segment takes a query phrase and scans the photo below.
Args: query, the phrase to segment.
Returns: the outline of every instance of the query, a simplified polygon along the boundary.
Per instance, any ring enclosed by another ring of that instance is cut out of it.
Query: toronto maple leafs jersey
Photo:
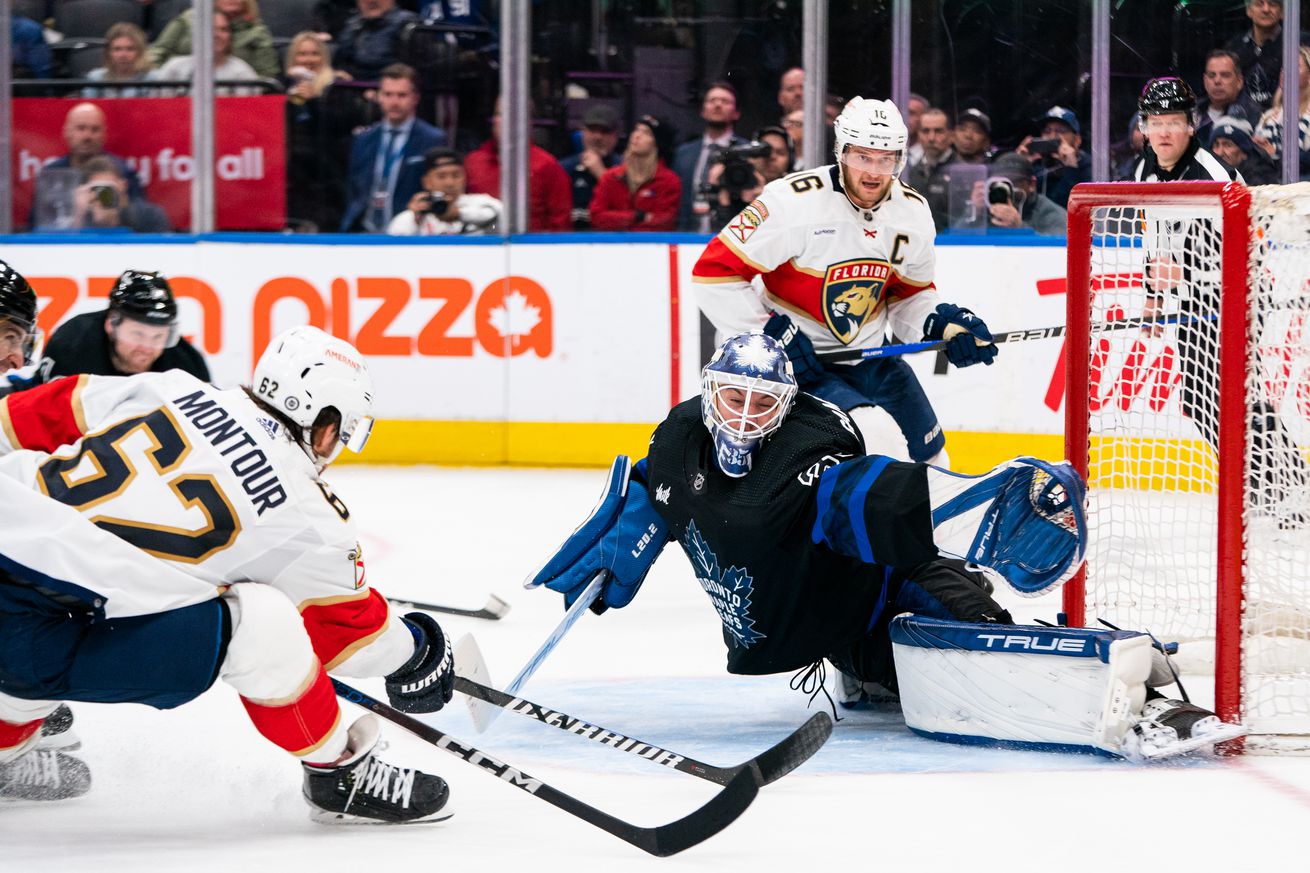
[[[883,569],[812,543],[811,534],[816,518],[816,492],[823,471],[844,460],[864,456],[863,444],[845,414],[810,395],[800,394],[780,429],[758,449],[752,472],[742,478],[729,478],[716,467],[712,439],[702,420],[699,398],[678,404],[654,433],[647,460],[647,485],[654,507],[670,526],[670,536],[680,543],[723,625],[729,673],[764,674],[800,669],[865,635],[880,606],[884,582]]]
[[[398,617],[390,616],[385,599],[367,586],[357,532],[346,506],[319,477],[306,452],[240,389],[222,391],[179,370],[126,377],[72,376],[3,398],[0,408],[0,472],[84,513],[94,524],[215,589],[234,583],[259,582],[279,588],[299,607],[323,666],[354,675],[378,675],[394,670],[413,654],[413,637]],[[134,576],[107,576],[82,582],[104,598],[106,616],[162,611],[186,604],[194,592],[156,586],[146,601]]]
[[[926,199],[895,179],[882,200],[870,209],[856,207],[843,192],[838,164],[792,174],[772,182],[710,242],[693,269],[698,304],[717,329],[728,335],[762,328],[772,310],[787,313],[820,352],[848,347],[864,348],[884,345],[889,325],[898,337],[907,342],[921,340],[925,319],[941,301],[935,290],[935,226]]]

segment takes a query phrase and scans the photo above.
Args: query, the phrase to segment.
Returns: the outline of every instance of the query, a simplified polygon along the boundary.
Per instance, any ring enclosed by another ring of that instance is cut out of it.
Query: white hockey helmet
[[[351,344],[312,326],[299,326],[283,332],[273,339],[258,361],[253,374],[252,390],[255,395],[302,428],[303,443],[320,470],[335,459],[343,446],[354,452],[362,451],[371,431],[372,384],[363,358]],[[320,412],[331,406],[340,414],[339,441],[327,458],[315,457],[311,443],[311,430]]]
[[[888,175],[899,176],[905,165],[907,154],[908,130],[898,109],[890,100],[865,99],[857,96],[848,101],[834,123],[836,159],[841,162],[847,146],[853,145],[896,153],[897,159],[894,171]]]

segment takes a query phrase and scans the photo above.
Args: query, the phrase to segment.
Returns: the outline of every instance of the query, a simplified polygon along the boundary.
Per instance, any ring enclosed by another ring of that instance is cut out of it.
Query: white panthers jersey
[[[382,657],[393,669],[413,652],[413,638],[397,618],[389,621],[385,600],[367,588],[357,532],[346,505],[322,482],[306,452],[241,390],[220,390],[179,370],[126,377],[74,376],[4,398],[0,413],[0,471],[79,511],[97,526],[216,589],[233,583],[256,582],[278,587],[299,607],[309,626],[318,620],[326,628],[314,642],[325,665],[345,658],[395,625],[395,651]],[[132,579],[93,579],[82,584],[106,595],[112,608],[114,587],[134,585]],[[145,611],[159,611],[183,605],[192,594],[179,591],[175,601],[164,588]]]
[[[843,192],[838,164],[775,179],[711,241],[692,271],[700,307],[720,331],[728,335],[761,328],[773,310],[787,313],[820,352],[850,347],[863,348],[884,345],[889,325],[904,342],[921,340],[924,321],[940,301],[934,289],[935,228],[928,204],[917,192],[894,179],[880,203],[868,209],[857,208]]]

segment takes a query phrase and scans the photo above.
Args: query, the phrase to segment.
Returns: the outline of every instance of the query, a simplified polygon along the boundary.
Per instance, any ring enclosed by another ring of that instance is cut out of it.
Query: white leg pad
[[[860,406],[849,411],[849,416],[856,425],[865,443],[867,455],[884,455],[899,461],[909,461],[910,459],[904,435],[890,414],[880,407]]]
[[[233,586],[222,596],[232,614],[233,632],[220,673],[222,679],[236,689],[241,696],[258,703],[280,703],[298,697],[316,674],[317,661],[300,615],[289,599],[279,591],[269,586],[255,583],[241,583]]]
[[[901,615],[890,624],[903,713],[908,727],[921,736],[957,743],[1121,755],[1125,734],[1141,715],[1145,697],[1145,682],[1151,670],[1151,641],[1148,635],[1135,632],[971,623]]]

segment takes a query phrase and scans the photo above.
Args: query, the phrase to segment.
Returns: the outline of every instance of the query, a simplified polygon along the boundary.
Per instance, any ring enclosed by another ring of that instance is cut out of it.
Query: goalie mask
[[[304,326],[287,330],[273,339],[255,367],[252,380],[253,394],[302,429],[301,442],[320,471],[337,458],[343,447],[357,453],[363,450],[371,431],[372,385],[363,358],[351,344],[314,327]],[[328,456],[317,455],[312,446],[312,431],[321,411],[334,408],[340,415],[338,438]]]
[[[702,419],[712,435],[717,466],[728,476],[738,478],[750,473],[755,452],[766,437],[780,427],[795,397],[797,386],[790,363],[781,344],[760,332],[732,336],[723,343],[702,371]]]

